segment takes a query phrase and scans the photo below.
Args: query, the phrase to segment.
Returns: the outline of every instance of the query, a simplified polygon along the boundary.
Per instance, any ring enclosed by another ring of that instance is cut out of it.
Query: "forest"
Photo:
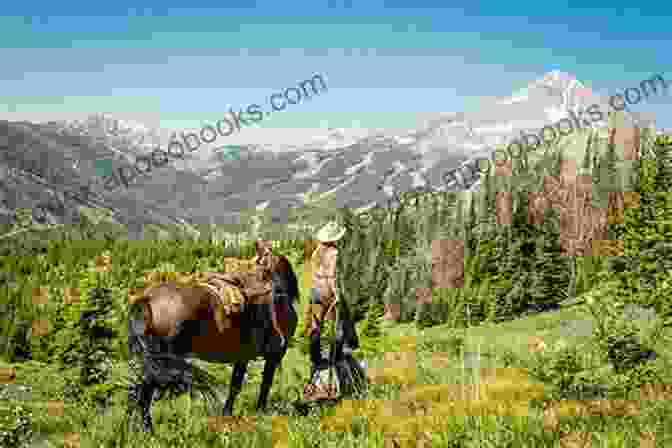
[[[621,152],[612,138],[600,138],[597,131],[585,130],[541,151],[485,173],[479,192],[407,193],[395,207],[377,207],[362,213],[332,207],[329,198],[312,201],[292,215],[292,225],[280,229],[286,237],[276,241],[278,252],[287,255],[303,281],[306,242],[312,240],[315,226],[335,218],[349,229],[339,256],[339,288],[356,317],[361,345],[355,356],[367,362],[371,385],[367,399],[347,402],[303,416],[295,415],[290,402],[306,380],[309,366],[305,337],[297,332],[271,393],[273,412],[263,416],[252,412],[260,370],[253,367],[240,399],[240,418],[216,425],[202,402],[183,395],[157,404],[154,436],[126,431],[126,391],[131,377],[127,339],[128,299],[139,291],[146,273],[223,271],[226,257],[253,257],[253,237],[244,223],[238,236],[214,227],[191,229],[148,226],[143,240],[133,240],[102,211],[88,208],[77,225],[53,226],[34,223],[31,210],[18,210],[15,223],[0,230],[0,446],[207,446],[577,446],[664,446],[672,442],[672,349],[672,136],[638,128],[635,156]],[[98,325],[110,330],[111,337],[95,337],[81,328],[81,314],[95,311]],[[225,387],[231,367],[207,366]],[[266,231],[280,232],[263,216],[249,216],[249,224],[258,219]],[[300,307],[306,306],[310,297],[302,280]]]

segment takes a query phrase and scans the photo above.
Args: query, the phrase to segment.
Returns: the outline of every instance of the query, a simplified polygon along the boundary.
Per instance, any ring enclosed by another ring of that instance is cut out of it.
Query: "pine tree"
[[[476,239],[475,230],[478,223],[478,215],[477,204],[478,196],[477,194],[473,194],[470,202],[468,215],[464,225],[466,257],[470,256],[474,251],[476,247]]]
[[[533,263],[534,285],[531,289],[533,306],[540,310],[556,308],[559,303],[567,298],[567,292],[570,285],[570,274],[572,270],[571,261],[562,255],[562,248],[560,242],[559,217],[557,210],[550,208],[545,211],[544,220],[537,238],[536,252]]]
[[[364,320],[361,333],[362,339],[361,347],[365,351],[375,351],[379,344],[383,335],[381,324],[384,313],[384,308],[380,303],[374,302],[370,302]]]
[[[551,171],[551,175],[555,177],[560,177],[561,175],[563,162],[566,160],[565,154],[563,149],[559,149],[556,154],[554,158],[552,167]]]
[[[656,140],[654,148],[654,152],[656,159],[656,174],[654,183],[655,185],[655,189],[659,192],[672,192],[672,136],[659,136]]]
[[[594,142],[594,137],[595,139],[594,133],[591,132],[589,136],[584,155],[582,166],[583,174],[587,174],[591,172],[592,162],[592,154]]]
[[[616,192],[622,191],[619,178],[618,167],[619,159],[616,150],[616,145],[610,142],[607,146],[607,150],[601,158],[598,169],[599,175],[596,184],[596,196],[600,207],[608,207],[609,197]]]
[[[661,163],[655,158],[655,151],[661,152],[659,148],[655,148],[654,154],[643,154],[637,164],[635,190],[638,195],[638,203],[626,205],[623,229],[624,255],[615,259],[609,268],[619,281],[619,293],[624,300],[648,300],[657,286],[657,274],[672,269],[672,205],[671,194],[666,190],[660,191],[659,188],[666,188],[665,179],[661,180],[660,171]],[[642,305],[661,306],[655,303],[642,303]]]
[[[600,184],[601,178],[601,163],[599,151],[594,150],[592,156],[592,161],[591,165],[592,167],[591,172],[593,185],[595,186]]]

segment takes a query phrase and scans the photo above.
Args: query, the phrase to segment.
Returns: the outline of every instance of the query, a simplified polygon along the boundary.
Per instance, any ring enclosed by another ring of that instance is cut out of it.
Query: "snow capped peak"
[[[553,70],[544,75],[543,79],[549,81],[571,81],[576,79],[576,77],[569,73],[558,70]]]
[[[543,88],[557,90],[563,90],[575,85],[582,85],[575,76],[569,73],[556,70],[549,72],[528,85],[527,89]]]

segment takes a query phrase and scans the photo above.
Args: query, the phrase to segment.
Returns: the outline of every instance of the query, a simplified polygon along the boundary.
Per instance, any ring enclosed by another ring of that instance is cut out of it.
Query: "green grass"
[[[402,428],[410,428],[412,436],[423,438],[434,447],[463,446],[509,446],[514,447],[559,446],[559,437],[570,438],[581,432],[591,432],[595,446],[623,447],[640,446],[641,433],[655,432],[656,446],[664,446],[672,432],[669,401],[659,401],[642,408],[640,415],[633,417],[605,415],[589,417],[564,417],[557,431],[544,429],[544,415],[538,401],[523,405],[529,412],[524,416],[486,414],[479,416],[442,416],[434,423],[409,411],[408,396],[415,396],[415,404],[443,409],[448,402],[437,398],[417,398],[426,390],[449,391],[451,384],[478,383],[484,369],[463,369],[464,353],[477,353],[482,359],[481,368],[515,366],[516,358],[505,360],[504,354],[513,353],[521,359],[531,359],[528,344],[531,337],[542,337],[550,346],[558,339],[566,340],[570,345],[580,343],[584,338],[567,336],[562,322],[584,318],[580,305],[495,325],[487,325],[458,330],[439,326],[420,331],[410,324],[384,325],[384,353],[368,356],[371,374],[381,367],[392,350],[415,352],[416,362],[400,359],[386,362],[387,370],[373,382],[368,398],[370,404],[380,403],[378,410],[362,412],[349,423],[336,424],[334,432],[324,429],[319,422],[340,421],[338,416],[348,419],[347,406],[317,410],[305,418],[297,415],[291,402],[298,398],[309,372],[309,360],[297,346],[290,348],[271,392],[268,413],[255,416],[254,409],[264,362],[251,362],[248,377],[236,405],[235,414],[249,417],[251,422],[228,423],[230,431],[210,429],[208,419],[211,414],[204,400],[186,395],[157,402],[153,408],[155,431],[154,436],[127,432],[125,379],[128,373],[128,366],[121,362],[114,365],[112,382],[120,386],[112,392],[113,405],[107,414],[102,414],[89,405],[65,401],[63,393],[66,384],[77,380],[77,372],[73,370],[60,371],[57,365],[29,362],[12,365],[0,364],[0,369],[16,368],[16,384],[29,385],[32,389],[31,399],[20,403],[32,414],[33,430],[46,437],[40,446],[75,446],[65,444],[64,433],[78,433],[81,447],[145,446],[149,447],[214,446],[369,447],[386,446],[383,432],[405,447]],[[223,399],[227,395],[231,366],[207,365],[208,369],[220,382]],[[50,401],[64,401],[65,407],[63,417],[48,414],[46,403]],[[465,338],[462,353],[454,349],[455,337]],[[404,381],[410,371],[417,375],[415,381]],[[0,404],[6,408],[17,401],[6,401]]]
[[[128,294],[146,269],[160,268],[182,272],[221,271],[225,256],[251,256],[253,246],[228,247],[214,228],[212,238],[127,242],[95,224],[100,217],[93,213],[81,225],[81,241],[59,240],[69,234],[62,228],[51,237],[21,229],[21,238],[4,238],[0,264],[19,288],[0,290],[0,302],[9,304],[10,318],[0,320],[0,353],[8,355],[32,345],[34,361],[9,365],[0,361],[0,383],[7,382],[8,369],[16,369],[15,385],[0,387],[0,446],[5,432],[21,427],[40,433],[34,446],[78,446],[63,440],[76,433],[82,447],[148,446],[153,447],[211,446],[260,447],[268,446],[323,447],[419,446],[417,439],[432,447],[670,446],[672,430],[670,391],[663,386],[672,384],[670,332],[654,338],[652,347],[661,357],[630,376],[617,374],[605,358],[606,335],[596,344],[589,333],[577,334],[566,323],[588,320],[581,294],[593,288],[600,311],[594,311],[600,322],[612,322],[608,332],[628,334],[632,331],[609,317],[616,299],[631,295],[629,290],[608,287],[606,257],[585,258],[577,267],[577,294],[557,294],[558,299],[577,296],[574,305],[553,312],[518,318],[509,322],[458,329],[443,324],[420,331],[413,325],[384,324],[382,340],[365,339],[362,345],[373,352],[359,353],[369,361],[372,384],[366,401],[347,401],[302,417],[295,412],[292,403],[302,391],[310,363],[301,343],[291,347],[272,389],[267,414],[254,415],[262,362],[251,363],[247,382],[237,402],[234,414],[248,418],[219,421],[221,428],[211,428],[208,419],[222,408],[208,409],[204,400],[183,396],[158,402],[154,407],[155,435],[127,432],[127,365],[123,360],[125,331],[111,348],[116,355],[108,383],[112,407],[102,411],[85,401],[66,398],[67,385],[79,382],[78,370],[52,362],[50,351],[77,337],[76,328],[67,328],[41,341],[25,340],[25,322],[62,317],[76,327],[77,316],[66,302],[63,288],[78,287],[90,292],[93,284],[106,285],[118,317],[125,315]],[[427,284],[431,275],[428,243],[436,236],[460,239],[472,222],[456,212],[466,204],[453,195],[423,195],[403,201],[407,206],[399,219],[376,222],[376,212],[367,217],[341,216],[352,225],[353,235],[340,258],[343,293],[361,313],[375,299],[399,299],[406,315],[415,312],[415,287]],[[467,301],[498,298],[486,294],[486,288],[508,286],[496,279],[502,274],[514,282],[523,270],[501,269],[486,265],[465,271],[465,288],[449,310],[461,310]],[[508,234],[489,231],[487,221],[474,236],[480,247],[468,267],[508,247],[486,243]],[[609,386],[610,399],[599,403],[570,397],[574,385]],[[566,146],[566,156],[582,161],[586,135],[580,133],[555,146]],[[297,215],[320,221],[337,215],[326,199],[321,206],[313,204]],[[303,242],[295,239],[282,247],[302,277]],[[99,278],[89,263],[105,249],[113,254],[110,272]],[[647,394],[656,398],[643,403],[638,381],[652,372],[658,376],[656,389]],[[226,396],[231,366],[207,365]],[[53,299],[45,305],[35,305],[34,288],[49,286]],[[533,338],[544,341],[547,351],[535,354],[530,345]],[[669,296],[665,283],[655,290],[656,301]],[[30,385],[30,394],[18,399],[16,385]],[[539,182],[546,172],[535,169],[536,175],[523,177],[529,182]],[[48,404],[64,404],[63,414],[47,411]],[[35,257],[46,241],[56,242],[47,252]],[[516,256],[507,260],[517,266],[525,265]],[[629,258],[639,258],[638,249],[630,249]],[[591,438],[592,444],[579,443],[583,435]],[[632,225],[635,234],[647,221]],[[514,233],[513,238],[528,239],[525,233]],[[303,290],[302,309],[310,296]],[[657,234],[643,239],[658,242]],[[634,248],[647,247],[637,240]],[[472,280],[478,289],[469,289]],[[541,163],[541,153],[533,155]]]

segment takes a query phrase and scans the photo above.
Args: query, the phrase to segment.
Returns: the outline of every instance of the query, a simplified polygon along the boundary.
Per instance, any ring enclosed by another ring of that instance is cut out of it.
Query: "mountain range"
[[[102,114],[91,115],[87,119],[41,123],[0,121],[0,220],[11,222],[17,208],[32,208],[35,221],[52,224],[77,222],[81,206],[110,210],[116,221],[128,226],[130,234],[140,238],[144,224],[237,224],[241,210],[267,210],[279,222],[286,221],[290,209],[303,204],[308,194],[332,193],[337,206],[363,209],[387,201],[392,194],[419,188],[440,190],[477,189],[479,184],[478,174],[462,180],[461,185],[445,185],[445,173],[463,165],[473,164],[477,157],[489,156],[494,146],[505,144],[525,131],[537,132],[545,125],[553,123],[573,112],[597,103],[603,111],[609,110],[608,99],[597,95],[570,74],[554,71],[531,83],[524,89],[509,96],[485,100],[476,112],[429,114],[423,116],[417,128],[408,130],[316,129],[310,139],[286,137],[273,143],[251,143],[238,146],[235,160],[221,158],[221,145],[207,145],[144,176],[138,176],[128,187],[107,191],[100,182],[105,173],[133,163],[136,157],[149,154],[158,145],[167,145],[172,132]],[[653,118],[630,114],[640,124],[651,125]],[[89,194],[76,194],[83,186],[91,188]]]

